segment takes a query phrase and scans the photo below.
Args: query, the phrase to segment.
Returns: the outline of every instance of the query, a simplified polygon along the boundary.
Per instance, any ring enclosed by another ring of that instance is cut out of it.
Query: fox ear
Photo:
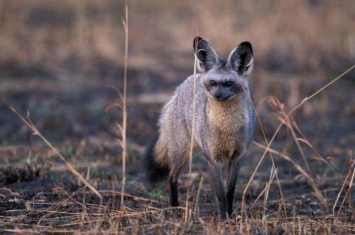
[[[253,51],[251,43],[247,42],[243,42],[235,48],[230,54],[228,58],[228,62],[232,67],[233,69],[237,71],[240,76],[245,75],[249,75],[252,70],[253,66]]]
[[[219,62],[219,58],[216,52],[209,44],[209,43],[200,37],[195,37],[194,42],[193,40],[193,45],[196,61],[197,59],[197,66],[199,71],[202,72],[206,72],[208,71],[215,66]]]

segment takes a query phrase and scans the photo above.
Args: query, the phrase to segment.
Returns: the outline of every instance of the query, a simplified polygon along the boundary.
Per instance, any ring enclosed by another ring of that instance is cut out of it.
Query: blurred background
[[[163,104],[173,92],[175,87],[193,72],[192,40],[197,35],[203,37],[216,49],[220,56],[226,58],[231,50],[242,41],[249,41],[253,44],[255,62],[250,81],[256,106],[267,135],[271,137],[279,123],[267,101],[267,97],[274,96],[289,110],[353,65],[355,61],[355,3],[347,0],[254,1],[244,0],[231,0],[221,1],[128,0],[129,16],[128,104],[128,135],[130,143],[145,145],[156,130],[156,122]],[[123,80],[124,44],[125,35],[123,25],[125,1],[119,0],[73,0],[69,1],[41,0],[32,1],[0,0],[0,96],[24,115],[30,114],[31,119],[45,136],[52,142],[73,142],[85,139],[116,139],[115,122],[121,122],[121,111],[115,108],[105,113],[105,108],[120,99],[110,85],[122,89]],[[326,154],[341,154],[354,149],[355,131],[354,70],[308,102],[294,115],[301,129]],[[9,109],[2,98],[0,102],[0,145],[29,144],[33,138],[30,131]],[[276,140],[283,141],[289,134],[285,129]],[[261,132],[257,131],[257,140],[262,140]]]

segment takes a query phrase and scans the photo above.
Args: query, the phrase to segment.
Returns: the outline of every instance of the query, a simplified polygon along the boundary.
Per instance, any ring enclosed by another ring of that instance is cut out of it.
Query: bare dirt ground
[[[218,210],[209,183],[209,179],[203,156],[194,156],[191,175],[186,168],[178,181],[181,207],[177,209],[169,208],[168,185],[162,184],[160,189],[150,190],[145,183],[140,157],[150,139],[157,130],[156,125],[160,109],[178,84],[193,72],[193,57],[191,53],[170,49],[151,52],[159,47],[149,41],[146,53],[141,54],[136,51],[145,47],[140,42],[142,30],[134,24],[154,15],[155,4],[148,8],[133,2],[130,10],[141,17],[132,17],[132,57],[129,62],[127,107],[128,111],[128,153],[124,205],[120,205],[122,170],[121,150],[115,125],[121,122],[122,114],[120,108],[104,111],[111,104],[120,100],[112,86],[122,89],[123,68],[121,59],[111,55],[104,47],[112,45],[110,40],[87,55],[62,55],[54,48],[60,48],[67,53],[75,48],[77,38],[68,40],[63,36],[69,26],[69,32],[80,30],[80,24],[71,29],[71,17],[81,13],[76,10],[85,9],[99,19],[106,19],[101,15],[108,10],[88,0],[83,6],[79,4],[73,13],[68,6],[60,9],[61,14],[56,16],[50,4],[29,4],[27,10],[20,4],[5,4],[1,6],[3,15],[1,29],[9,35],[7,25],[14,19],[4,13],[16,9],[24,16],[22,24],[28,29],[22,32],[33,40],[43,40],[43,45],[35,50],[30,42],[26,51],[0,57],[0,94],[3,99],[0,103],[0,233],[97,233],[168,234],[174,233],[209,234],[219,233],[264,234],[355,234],[354,189],[355,112],[354,92],[355,71],[351,71],[326,89],[316,93],[320,89],[350,67],[348,61],[337,55],[338,62],[333,62],[327,54],[321,56],[316,70],[299,64],[302,58],[289,58],[280,52],[269,60],[265,60],[268,51],[256,40],[256,48],[261,50],[251,77],[255,104],[260,120],[255,140],[246,154],[237,186],[233,218],[226,224],[218,221]],[[101,199],[71,172],[64,161],[24,124],[16,114],[10,110],[9,104],[25,117],[29,117],[44,136],[52,143],[69,164],[75,168],[100,193]],[[57,24],[59,29],[55,36],[69,41],[62,45],[47,35],[48,28]],[[78,36],[79,44],[84,41],[88,45],[100,45],[87,32]],[[317,94],[295,110],[289,119],[284,115],[312,94]],[[122,3],[117,4],[107,1],[107,6],[113,6],[122,15]],[[263,148],[277,133],[266,155]],[[39,54],[26,59],[23,55],[32,51]],[[37,21],[42,22],[41,15],[49,25],[39,26]],[[188,7],[183,4],[176,10],[181,13]],[[191,44],[192,35],[186,43],[180,41],[180,45]],[[26,35],[16,35],[16,39],[25,39]],[[0,45],[5,48],[5,42],[4,35]],[[115,22],[102,20],[107,24],[119,24]],[[172,20],[167,12],[164,19]],[[331,51],[335,56],[342,51]],[[159,46],[170,48],[168,43]],[[285,124],[277,131],[280,122]],[[286,60],[294,61],[292,67]],[[147,21],[147,27],[155,24]],[[45,52],[36,52],[43,47]],[[46,55],[55,53],[55,58]],[[95,24],[92,29],[100,30]],[[189,210],[184,210],[187,203]],[[12,27],[21,25],[13,23]]]

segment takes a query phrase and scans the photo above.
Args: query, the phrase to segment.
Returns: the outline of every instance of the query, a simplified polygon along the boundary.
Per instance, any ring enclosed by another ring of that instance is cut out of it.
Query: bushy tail
[[[166,165],[162,165],[156,162],[154,158],[155,146],[158,140],[159,136],[157,134],[147,148],[145,153],[143,157],[143,161],[146,173],[146,177],[148,182],[152,185],[154,185],[159,182],[165,180],[168,176],[170,172],[170,167]]]

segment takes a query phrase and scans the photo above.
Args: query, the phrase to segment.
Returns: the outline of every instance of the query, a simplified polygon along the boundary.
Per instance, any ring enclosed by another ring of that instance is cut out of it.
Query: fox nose
[[[216,100],[221,101],[225,100],[229,97],[228,96],[222,93],[218,92],[214,94],[214,96]]]
[[[228,98],[228,96],[220,86],[217,86],[213,93],[214,98],[218,101],[222,101]]]
[[[222,98],[222,94],[217,93],[216,95],[215,93],[215,97],[217,100],[221,100]]]

